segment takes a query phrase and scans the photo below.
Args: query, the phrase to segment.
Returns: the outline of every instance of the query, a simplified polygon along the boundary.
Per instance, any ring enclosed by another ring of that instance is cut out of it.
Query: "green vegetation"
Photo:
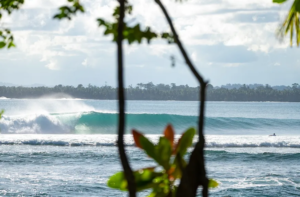
[[[49,96],[53,96],[57,98],[62,98],[66,97],[66,94],[74,98],[90,99],[111,100],[117,99],[117,89],[110,86],[105,86],[99,87],[90,85],[86,87],[80,84],[76,87],[58,85],[52,88],[48,87],[10,87],[0,86],[0,97],[15,98],[36,98]],[[275,89],[268,85],[251,88],[246,85],[236,88],[229,88],[223,87],[219,88],[215,88],[211,85],[208,85],[207,92],[207,101],[265,101],[300,102],[300,86],[295,83],[291,86],[281,90]],[[152,82],[144,84],[140,83],[135,87],[131,86],[125,89],[127,100],[180,100],[195,101],[199,99],[199,87],[190,87],[187,85],[177,85],[173,83],[171,85],[161,84],[154,85]]]
[[[184,132],[178,140],[179,141],[175,142],[174,137],[175,133],[172,126],[168,125],[164,131],[164,135],[159,138],[159,142],[156,144],[153,143],[141,133],[135,130],[132,130],[133,138],[137,147],[141,149],[152,159],[158,164],[152,167],[145,168],[134,171],[135,183],[137,191],[141,191],[149,189],[153,189],[149,197],[160,196],[162,197],[167,196],[175,196],[177,188],[175,181],[181,178],[183,173],[183,169],[187,166],[187,162],[184,158],[184,156],[187,152],[188,148],[192,146],[193,138],[195,135],[196,131],[193,127]],[[110,177],[107,183],[109,187],[123,191],[127,191],[127,182],[124,177],[124,172],[119,172]],[[218,186],[218,184],[215,180],[211,179],[209,181],[209,187],[213,188]]]
[[[287,16],[282,24],[279,29],[278,34],[279,37],[282,38],[288,34],[289,32],[290,34],[290,45],[293,46],[293,40],[295,36],[297,45],[298,47],[300,44],[300,0],[294,0],[294,3],[293,3]],[[274,4],[275,3],[281,4],[286,2],[289,0],[273,0]],[[296,33],[296,35],[293,34]]]
[[[11,14],[14,10],[18,10],[24,2],[24,0],[1,0],[0,3],[0,20],[1,20],[4,13]],[[15,47],[14,40],[14,38],[9,28],[3,28],[1,24],[0,29],[0,49],[3,48],[7,47],[8,48]]]

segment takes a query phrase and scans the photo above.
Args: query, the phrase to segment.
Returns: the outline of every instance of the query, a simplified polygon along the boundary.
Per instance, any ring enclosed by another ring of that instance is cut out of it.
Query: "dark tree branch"
[[[128,185],[129,195],[131,197],[135,197],[136,195],[135,181],[133,173],[128,161],[125,151],[124,143],[125,121],[125,103],[124,86],[123,59],[123,38],[124,20],[125,4],[124,0],[119,0],[120,6],[120,15],[118,25],[117,49],[118,55],[118,100],[119,106],[118,139],[118,146],[119,154],[124,172]]]
[[[186,168],[184,172],[176,195],[179,197],[182,196],[190,197],[188,196],[196,196],[197,189],[199,185],[203,186],[202,194],[204,197],[208,196],[208,180],[206,176],[205,163],[204,152],[205,140],[203,132],[204,128],[204,120],[205,98],[206,88],[207,82],[203,78],[197,71],[195,67],[190,60],[183,46],[175,29],[171,19],[167,11],[164,6],[160,0],[154,0],[158,4],[165,16],[173,34],[175,41],[181,52],[184,58],[186,63],[198,81],[201,87],[201,93],[200,97],[201,101],[199,110],[198,133],[199,141],[196,146],[191,155],[189,163]]]

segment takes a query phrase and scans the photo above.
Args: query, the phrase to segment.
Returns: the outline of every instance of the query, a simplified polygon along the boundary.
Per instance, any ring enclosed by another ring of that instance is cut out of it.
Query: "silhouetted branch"
[[[129,164],[125,151],[124,142],[125,122],[125,98],[124,93],[123,60],[123,38],[124,20],[125,4],[124,0],[119,0],[120,6],[120,15],[118,25],[117,49],[118,53],[118,99],[119,107],[118,140],[118,146],[119,154],[124,172],[128,185],[129,195],[130,197],[134,197],[136,196],[136,192],[134,176]]]
[[[189,163],[186,168],[184,172],[176,195],[178,196],[184,196],[188,197],[196,196],[197,189],[199,185],[203,185],[202,195],[206,197],[208,194],[208,180],[206,176],[205,163],[204,152],[205,140],[203,132],[204,126],[204,120],[205,98],[206,88],[207,82],[204,81],[203,77],[199,74],[194,66],[190,60],[183,46],[175,29],[171,19],[167,11],[163,5],[160,0],[154,0],[158,4],[165,16],[173,34],[175,41],[181,52],[184,58],[186,63],[198,81],[201,87],[200,95],[201,101],[200,105],[199,114],[198,131],[199,141],[196,146],[191,155]]]

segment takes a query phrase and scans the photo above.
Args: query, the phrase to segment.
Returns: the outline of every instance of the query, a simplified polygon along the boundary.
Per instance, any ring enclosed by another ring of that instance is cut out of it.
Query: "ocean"
[[[116,144],[117,102],[113,101],[70,99],[10,99],[0,98],[0,109],[4,109],[5,113],[0,122],[0,196],[127,196],[127,193],[111,189],[105,186],[109,176],[121,170]],[[219,182],[219,187],[210,190],[210,196],[271,196],[300,196],[300,103],[250,102],[207,102],[205,123],[206,145],[205,155],[208,177],[213,178]],[[127,153],[134,169],[151,166],[155,163],[140,150],[135,147],[130,132],[132,127],[146,134],[153,142],[157,141],[159,136],[167,124],[171,123],[174,127],[178,138],[180,134],[190,127],[196,127],[197,121],[198,102],[182,101],[127,101],[127,124],[125,140]],[[147,191],[138,195],[146,197]],[[268,136],[276,132],[276,137]]]

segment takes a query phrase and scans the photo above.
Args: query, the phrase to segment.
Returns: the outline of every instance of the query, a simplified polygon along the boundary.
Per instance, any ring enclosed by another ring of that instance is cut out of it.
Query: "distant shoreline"
[[[98,99],[80,98],[52,98],[38,97],[36,98],[0,98],[0,102],[2,100],[62,100],[60,101],[67,100],[75,100],[73,101],[85,100],[104,101],[119,101],[115,99]],[[299,103],[300,101],[220,101],[205,100],[208,102],[230,102],[249,103]],[[125,99],[128,101],[157,101],[176,102],[180,101],[181,102],[188,102],[192,101],[195,102],[200,100],[149,100],[145,99],[141,100],[131,99]]]
[[[52,87],[12,87],[0,86],[0,100],[11,99],[69,99],[115,100],[117,100],[117,88],[106,86],[99,87],[90,85],[86,87],[79,85],[76,87],[59,85]],[[215,88],[211,85],[207,87],[207,101],[238,102],[300,102],[300,86],[298,85],[281,90],[273,88],[270,86],[259,86],[252,88],[245,85],[238,88],[229,88],[219,87]],[[198,101],[200,87],[190,87],[186,85],[177,86],[173,84],[173,86],[161,84],[156,85],[152,84],[144,84],[139,86],[125,88],[126,96],[126,100],[157,101]]]

